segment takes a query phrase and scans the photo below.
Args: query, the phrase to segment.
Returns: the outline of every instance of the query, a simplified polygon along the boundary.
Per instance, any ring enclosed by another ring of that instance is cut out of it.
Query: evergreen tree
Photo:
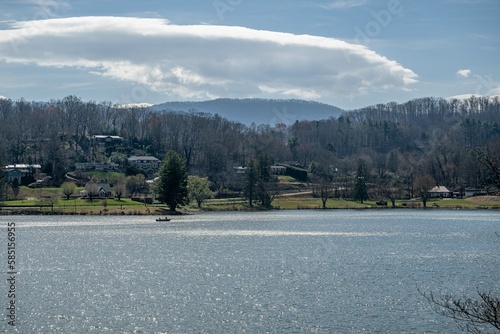
[[[245,172],[244,183],[244,187],[243,189],[244,195],[248,200],[250,207],[253,207],[253,203],[257,196],[257,184],[259,177],[259,172],[257,167],[255,161],[252,160],[248,165]]]
[[[271,174],[270,162],[266,155],[260,157],[258,165],[258,179],[257,186],[258,196],[261,203],[264,208],[270,208],[272,202],[274,198],[273,193],[275,183]]]
[[[245,175],[243,183],[243,191],[244,195],[248,200],[251,208],[257,199],[264,208],[270,208],[272,202],[278,194],[277,189],[277,178],[271,174],[270,162],[266,155],[261,155],[258,161],[253,160],[249,163],[245,172]]]
[[[6,184],[4,175],[3,170],[3,166],[0,160],[0,206],[1,206],[3,201],[5,198],[5,194]]]
[[[167,205],[171,211],[175,211],[178,206],[189,204],[187,184],[187,169],[186,164],[181,155],[174,151],[169,151],[166,155],[160,167],[159,174],[159,179],[156,184],[156,192],[160,201],[167,204]]]
[[[365,161],[363,159],[359,159],[358,162],[357,171],[355,179],[354,199],[363,203],[363,201],[368,199],[368,194],[366,182],[367,180],[367,169]]]

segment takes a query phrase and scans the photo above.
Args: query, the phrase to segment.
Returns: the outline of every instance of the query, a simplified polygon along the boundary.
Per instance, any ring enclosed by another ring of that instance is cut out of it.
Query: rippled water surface
[[[500,292],[500,241],[494,232],[500,232],[500,213],[487,211],[421,211],[401,210],[367,211],[320,210],[252,213],[221,213],[189,215],[175,218],[170,222],[156,222],[154,217],[90,217],[86,216],[24,217],[0,217],[6,239],[6,221],[16,222],[18,267],[17,286],[17,330],[22,333],[267,333],[361,333],[454,333],[459,331],[453,322],[434,313],[417,289],[475,296],[477,289]],[[0,286],[2,296],[8,295],[5,278]],[[8,328],[5,316],[0,328]],[[6,251],[2,262],[6,268]]]

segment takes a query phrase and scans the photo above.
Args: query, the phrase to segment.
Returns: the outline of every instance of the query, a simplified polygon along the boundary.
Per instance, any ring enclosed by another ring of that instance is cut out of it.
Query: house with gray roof
[[[152,156],[132,156],[128,158],[128,161],[129,165],[143,170],[145,171],[150,170],[158,170],[159,167],[161,162],[160,160]]]
[[[429,197],[434,198],[451,198],[453,197],[453,193],[447,188],[443,186],[437,186],[428,191]]]

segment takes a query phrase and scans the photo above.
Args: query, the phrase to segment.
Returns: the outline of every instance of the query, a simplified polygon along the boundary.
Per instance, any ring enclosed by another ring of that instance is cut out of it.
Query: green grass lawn
[[[30,188],[25,186],[21,186],[19,190],[18,198],[38,198],[43,196],[62,195],[61,190],[62,189],[53,187],[54,188]],[[76,190],[78,191],[82,189],[84,189],[83,188]]]
[[[68,199],[59,198],[54,205],[55,207],[70,206],[102,206],[104,199],[95,199],[91,201],[84,199]],[[37,199],[28,200],[27,198],[23,200],[16,200],[6,201],[3,203],[5,207],[12,206],[38,206],[41,204],[47,204],[41,200]],[[114,199],[106,199],[107,206],[119,206],[123,205],[130,206],[138,206],[136,205],[144,206],[144,204],[139,202],[133,201],[129,199],[120,199],[122,200]]]
[[[289,210],[294,209],[318,209],[322,208],[322,203],[321,199],[317,198],[278,198],[273,202],[273,206],[280,209],[285,209]],[[326,203],[326,209],[346,209],[367,208],[376,207],[375,202],[367,201],[363,203],[341,199],[328,199]]]
[[[29,210],[33,212],[52,212],[61,213],[100,214],[104,213],[115,214],[163,214],[166,210],[166,205],[149,205],[126,198],[121,200],[113,199],[96,199],[92,201],[78,198],[72,199],[58,198],[52,208],[49,202],[36,197],[28,199],[7,201],[3,202],[4,210],[13,212],[21,210]],[[427,202],[427,208],[456,209],[500,209],[500,197],[475,197],[464,199],[434,199]],[[226,211],[259,210],[259,206],[250,207],[244,198],[226,198],[224,199],[209,199],[204,201],[201,208],[198,208],[196,202],[192,202],[191,204],[180,209],[186,211]],[[306,209],[322,209],[322,200],[305,194],[297,197],[290,196],[276,198],[272,204],[275,209],[289,210]],[[340,199],[328,199],[326,209],[350,209],[385,208],[372,201],[361,203],[355,201]],[[401,208],[423,208],[422,202],[418,200],[410,201],[396,201],[396,207]],[[58,193],[59,188],[43,188],[43,194],[49,194]],[[41,189],[30,189],[32,196],[41,194]],[[392,204],[388,202],[386,207],[391,208]]]
[[[308,209],[317,209],[322,208],[322,203],[320,199],[305,197],[293,197],[279,198],[274,200],[272,204],[273,208],[285,210]],[[239,210],[258,209],[259,205],[256,205],[252,208],[250,208],[246,200],[242,198],[238,198],[236,199],[226,199],[208,200],[204,202],[201,209],[210,211],[225,210]],[[362,204],[358,202],[335,199],[328,199],[326,206],[328,208],[342,209],[363,208],[368,208],[376,206],[375,202],[368,201]],[[196,206],[192,206],[192,208],[196,208]]]
[[[464,208],[468,209],[489,208],[500,208],[500,201],[490,200],[486,198],[476,197],[470,197],[472,198],[460,199],[442,199],[435,201],[431,201],[427,203],[427,207],[431,207],[435,204],[442,208]]]
[[[297,180],[293,177],[285,175],[278,175],[278,179],[280,182],[293,183],[299,183],[301,182]]]
[[[156,211],[162,211],[162,206],[145,205],[142,203],[126,199],[119,200],[115,199],[107,199],[105,202],[101,199],[96,199],[92,201],[84,199],[72,199],[68,200],[64,199],[58,199],[54,204],[53,209],[50,205],[50,203],[35,199],[33,200],[27,200],[5,201],[3,204],[4,210],[9,210],[13,211],[31,208],[30,209],[40,212],[46,212],[53,211],[57,213],[102,213],[104,212],[117,214],[134,212],[138,214],[149,213],[153,213]]]
[[[114,172],[94,171],[90,171],[92,172],[82,172],[82,174],[87,175],[91,179],[93,175],[94,176],[99,180],[106,180],[110,183],[112,184],[116,183],[117,180],[122,177],[122,178],[126,177],[124,173]]]

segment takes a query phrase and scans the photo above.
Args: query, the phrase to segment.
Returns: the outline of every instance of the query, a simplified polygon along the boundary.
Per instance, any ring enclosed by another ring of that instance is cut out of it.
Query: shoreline
[[[257,212],[287,210],[409,210],[500,210],[500,196],[480,196],[464,199],[432,199],[427,201],[427,207],[423,208],[423,202],[416,200],[397,200],[395,208],[390,201],[380,205],[380,201],[366,201],[362,203],[344,199],[329,199],[326,204],[326,208],[322,208],[322,202],[319,198],[309,197],[294,198],[288,197],[276,198],[271,208],[267,209],[257,205],[251,207],[243,201],[219,200],[213,200],[205,201],[201,208],[191,205],[181,207],[175,212],[170,211],[165,205],[153,204],[146,204],[129,200],[116,201],[97,201],[93,203],[61,200],[51,205],[34,205],[30,202],[6,203],[0,207],[0,216],[33,215],[89,215],[96,216],[107,215],[122,216],[126,215],[131,216],[173,216],[181,214],[191,214],[213,212]]]
[[[405,207],[401,206],[397,207],[367,207],[329,207],[325,208],[311,207],[307,207],[291,209],[274,208],[268,209],[259,208],[237,209],[206,209],[192,210],[188,209],[175,212],[145,212],[137,210],[124,211],[120,212],[109,211],[101,212],[88,212],[82,211],[78,212],[44,211],[26,209],[13,211],[9,210],[4,210],[0,211],[0,217],[13,216],[149,216],[153,217],[176,216],[210,213],[227,212],[260,212],[283,211],[315,211],[320,210],[324,211],[347,210],[357,211],[362,210],[372,210],[376,211],[385,210],[395,210],[399,211],[406,210],[439,211],[447,210],[480,211],[495,211],[500,210],[500,206],[468,207]]]

